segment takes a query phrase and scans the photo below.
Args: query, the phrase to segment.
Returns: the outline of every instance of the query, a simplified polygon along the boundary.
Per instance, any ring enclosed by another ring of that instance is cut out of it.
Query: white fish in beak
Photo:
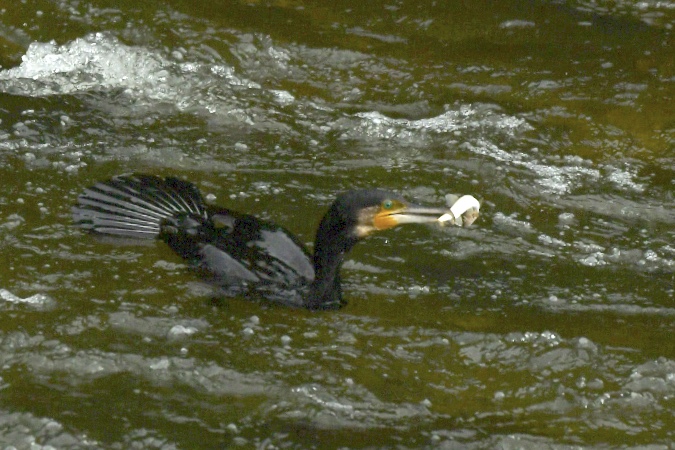
[[[464,227],[471,225],[479,216],[480,202],[474,197],[470,195],[458,196],[453,194],[449,194],[445,196],[451,211],[444,214],[437,219],[441,225],[454,225]]]

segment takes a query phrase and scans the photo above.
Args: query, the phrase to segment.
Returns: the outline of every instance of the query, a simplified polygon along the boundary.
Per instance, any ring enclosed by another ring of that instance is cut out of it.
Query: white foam
[[[66,94],[100,88],[123,88],[135,90],[145,90],[149,87],[166,82],[170,75],[166,69],[174,64],[145,48],[124,45],[116,38],[104,33],[94,33],[61,46],[54,41],[46,43],[35,42],[31,43],[19,66],[0,72],[0,80],[10,80],[25,79],[41,82],[37,85],[29,85],[24,88],[34,91],[25,93],[39,95]],[[14,85],[14,90],[21,90],[21,85]]]
[[[32,42],[18,67],[0,71],[0,91],[35,97],[69,94],[98,90],[120,92],[131,97],[137,106],[154,106],[159,103],[172,105],[180,110],[193,109],[202,110],[250,123],[251,119],[231,95],[227,95],[232,88],[261,89],[260,85],[237,75],[232,67],[223,64],[201,63],[190,61],[178,61],[151,48],[127,45],[112,35],[105,33],[94,33],[61,45],[53,41],[46,43]]]
[[[54,301],[51,297],[40,293],[32,295],[28,297],[22,298],[16,295],[5,289],[0,289],[0,299],[1,299],[7,302],[18,304],[25,304],[40,307],[44,307],[53,305]]]
[[[378,138],[387,138],[406,139],[413,136],[412,132],[418,132],[436,134],[451,133],[466,129],[474,129],[488,125],[496,129],[512,133],[520,129],[531,129],[525,120],[511,116],[489,112],[480,111],[468,105],[464,105],[456,109],[452,109],[432,117],[413,120],[409,119],[389,117],[377,111],[358,113],[354,115],[361,121],[354,129],[346,130],[346,134],[355,138],[359,133]]]

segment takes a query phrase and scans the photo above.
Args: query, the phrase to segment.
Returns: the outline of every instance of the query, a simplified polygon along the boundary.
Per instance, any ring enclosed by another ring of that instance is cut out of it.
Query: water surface
[[[0,247],[4,257],[0,272],[0,443],[17,448],[469,448],[668,447],[675,438],[675,300],[675,136],[673,43],[674,5],[668,2],[480,2],[449,4],[428,1],[322,2],[120,2],[59,0],[0,7]],[[209,291],[161,242],[137,247],[95,239],[71,226],[70,209],[82,189],[100,179],[135,171],[192,179],[216,203],[281,223],[311,246],[315,227],[336,193],[350,188],[379,187],[394,190],[419,203],[438,205],[449,191],[485,198],[481,218],[470,228],[403,227],[371,238],[355,247],[342,271],[348,307],[328,314],[271,307],[244,297],[214,302]]]

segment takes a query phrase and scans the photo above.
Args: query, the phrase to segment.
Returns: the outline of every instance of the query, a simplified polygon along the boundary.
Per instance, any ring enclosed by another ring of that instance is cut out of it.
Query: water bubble
[[[150,368],[153,370],[165,370],[169,368],[170,364],[170,362],[168,358],[162,358],[158,361],[150,364]]]
[[[170,329],[168,333],[170,337],[175,337],[188,336],[193,334],[197,332],[198,331],[196,328],[192,327],[186,327],[182,325],[175,325]]]

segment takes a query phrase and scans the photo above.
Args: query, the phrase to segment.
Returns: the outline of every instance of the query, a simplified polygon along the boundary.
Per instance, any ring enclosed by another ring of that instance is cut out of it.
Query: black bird
[[[411,205],[394,193],[380,190],[352,190],[339,195],[322,219],[317,230],[313,257],[309,254],[300,241],[282,227],[247,214],[207,205],[197,187],[191,183],[172,177],[162,178],[151,175],[134,174],[118,176],[85,189],[73,210],[75,224],[99,234],[134,238],[163,240],[192,267],[218,286],[226,296],[253,293],[279,303],[311,309],[338,309],[346,304],[342,299],[339,270],[345,255],[358,241],[376,231],[391,228],[399,224],[436,222],[439,216],[447,212],[447,208],[427,208]]]

